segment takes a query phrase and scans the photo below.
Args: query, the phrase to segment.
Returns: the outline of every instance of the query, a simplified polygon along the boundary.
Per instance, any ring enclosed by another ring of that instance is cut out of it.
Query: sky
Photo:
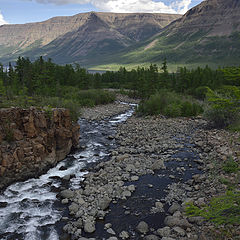
[[[46,20],[52,17],[59,16],[71,16],[79,13],[86,12],[94,11],[105,12],[117,12],[121,13],[138,12],[167,13],[177,13],[184,14],[188,10],[193,7],[202,2],[204,0],[0,0],[0,25],[7,24],[22,24],[32,22],[37,22]]]

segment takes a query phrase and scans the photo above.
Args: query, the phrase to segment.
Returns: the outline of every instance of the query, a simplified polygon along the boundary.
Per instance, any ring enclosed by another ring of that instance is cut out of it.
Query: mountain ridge
[[[17,57],[18,54],[23,56],[26,52],[31,55],[31,51],[37,54],[43,53],[43,55],[47,55],[51,46],[50,44],[54,45],[55,40],[70,42],[66,39],[63,39],[64,36],[67,37],[76,35],[77,30],[79,32],[78,36],[81,36],[81,30],[88,28],[92,34],[93,30],[97,32],[96,27],[93,22],[91,27],[91,21],[94,18],[98,20],[98,25],[102,20],[102,28],[105,24],[105,33],[110,39],[110,34],[113,38],[113,42],[118,38],[117,45],[119,41],[123,48],[125,44],[129,45],[130,43],[141,41],[150,37],[157,33],[160,30],[174,20],[180,17],[182,15],[174,14],[142,13],[114,13],[92,12],[87,13],[81,13],[68,17],[55,17],[42,22],[22,24],[6,25],[0,26],[0,61],[5,58],[6,59],[11,60],[12,52]],[[44,46],[48,50],[45,54],[42,49]],[[113,36],[114,30],[116,36]]]
[[[186,65],[191,64],[211,64],[215,66],[237,65],[240,60],[240,18],[238,17],[240,14],[240,1],[236,0],[230,0],[226,1],[222,0],[206,0],[191,9],[180,18],[175,20],[164,28],[156,35],[141,44],[134,49],[127,50],[110,61],[117,62],[122,65],[129,62],[133,62],[136,64],[140,64],[143,62],[160,62],[165,58],[167,58],[168,62],[174,65],[178,64],[182,64]]]

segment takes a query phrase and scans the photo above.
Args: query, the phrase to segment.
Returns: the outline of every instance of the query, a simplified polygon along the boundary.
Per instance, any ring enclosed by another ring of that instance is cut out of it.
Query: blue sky
[[[85,12],[93,11],[114,12],[155,12],[178,13],[184,13],[190,8],[199,4],[203,0],[0,0],[0,25],[5,23],[16,24],[20,24],[24,23],[33,22],[43,21],[55,16],[70,16],[78,13]]]

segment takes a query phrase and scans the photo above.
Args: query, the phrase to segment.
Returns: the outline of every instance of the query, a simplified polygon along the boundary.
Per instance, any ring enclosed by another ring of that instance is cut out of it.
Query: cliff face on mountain
[[[138,13],[131,14],[109,13],[98,13],[94,12],[77,14],[71,17],[58,17],[50,19],[44,22],[19,25],[8,25],[0,26],[0,61],[6,64],[10,61],[16,59],[19,55],[29,57],[33,59],[40,56],[49,57],[55,62],[61,64],[77,62],[85,67],[112,64],[127,64],[160,63],[166,57],[168,62],[176,65],[180,63],[185,64],[205,65],[208,64],[217,66],[222,65],[232,65],[237,64],[240,60],[240,0],[206,0],[188,11],[185,15]]]
[[[175,34],[176,32],[180,32],[185,34],[189,34],[192,32],[203,31],[207,33],[206,37],[207,36],[228,36],[235,32],[240,32],[240,20],[239,16],[240,12],[240,1],[236,0],[207,0],[202,2],[202,3],[191,9],[180,19],[176,21],[168,28],[167,32],[171,35]]]
[[[147,62],[154,62],[161,61],[166,57],[168,61],[174,64],[184,63],[185,64],[215,64],[215,66],[224,65],[224,66],[238,64],[240,57],[240,2],[239,0],[207,0],[189,10],[185,15],[170,24],[155,37],[144,43],[141,46],[130,51],[126,51],[120,56],[118,58],[121,63],[129,62],[129,59],[136,63],[143,59]]]
[[[15,58],[19,55],[25,54],[31,57],[42,55],[54,57],[60,49],[62,54],[60,57],[64,56],[70,59],[84,55],[88,55],[89,51],[94,52],[102,51],[103,52],[121,49],[134,43],[148,38],[159,32],[160,30],[174,20],[180,17],[180,15],[172,14],[158,14],[138,13],[130,14],[108,13],[101,13],[91,12],[89,13],[83,13],[70,17],[56,17],[43,22],[13,25],[6,25],[0,26],[0,61],[9,60]],[[60,61],[65,61],[56,57]],[[55,49],[57,46],[57,52]]]
[[[38,175],[61,160],[63,160],[70,151],[72,147],[78,147],[79,131],[79,125],[73,125],[71,121],[69,111],[65,109],[55,109],[51,112],[46,112],[38,110],[34,108],[29,109],[13,108],[7,109],[0,109],[0,180],[0,189],[13,182],[26,179],[30,177],[34,177]]]

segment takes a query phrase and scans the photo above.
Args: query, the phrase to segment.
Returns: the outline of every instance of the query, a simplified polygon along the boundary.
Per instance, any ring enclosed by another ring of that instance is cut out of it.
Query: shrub
[[[232,157],[229,157],[227,161],[224,163],[222,168],[224,172],[225,171],[227,173],[236,173],[239,169],[238,163],[234,161]]]
[[[212,122],[215,128],[222,128],[226,127],[235,122],[238,118],[238,114],[235,112],[230,111],[227,109],[216,108],[216,107],[211,106],[207,108],[204,113],[205,118]]]
[[[182,115],[182,114],[181,110],[182,106],[176,103],[172,103],[168,105],[167,106],[164,110],[164,114],[169,117],[178,117]]]
[[[191,98],[187,98],[173,92],[165,91],[167,90],[163,90],[151,96],[150,97],[150,98],[141,103],[136,111],[140,114],[151,115],[159,114],[163,114],[169,117],[176,117],[183,116],[188,117],[197,115],[203,111],[201,106]]]
[[[239,120],[240,104],[240,88],[233,86],[225,86],[218,90],[218,92],[214,92],[210,89],[208,89],[207,98],[209,105],[204,114],[207,119],[213,123],[215,127],[220,127],[220,128],[229,126],[229,125],[233,124]]]

